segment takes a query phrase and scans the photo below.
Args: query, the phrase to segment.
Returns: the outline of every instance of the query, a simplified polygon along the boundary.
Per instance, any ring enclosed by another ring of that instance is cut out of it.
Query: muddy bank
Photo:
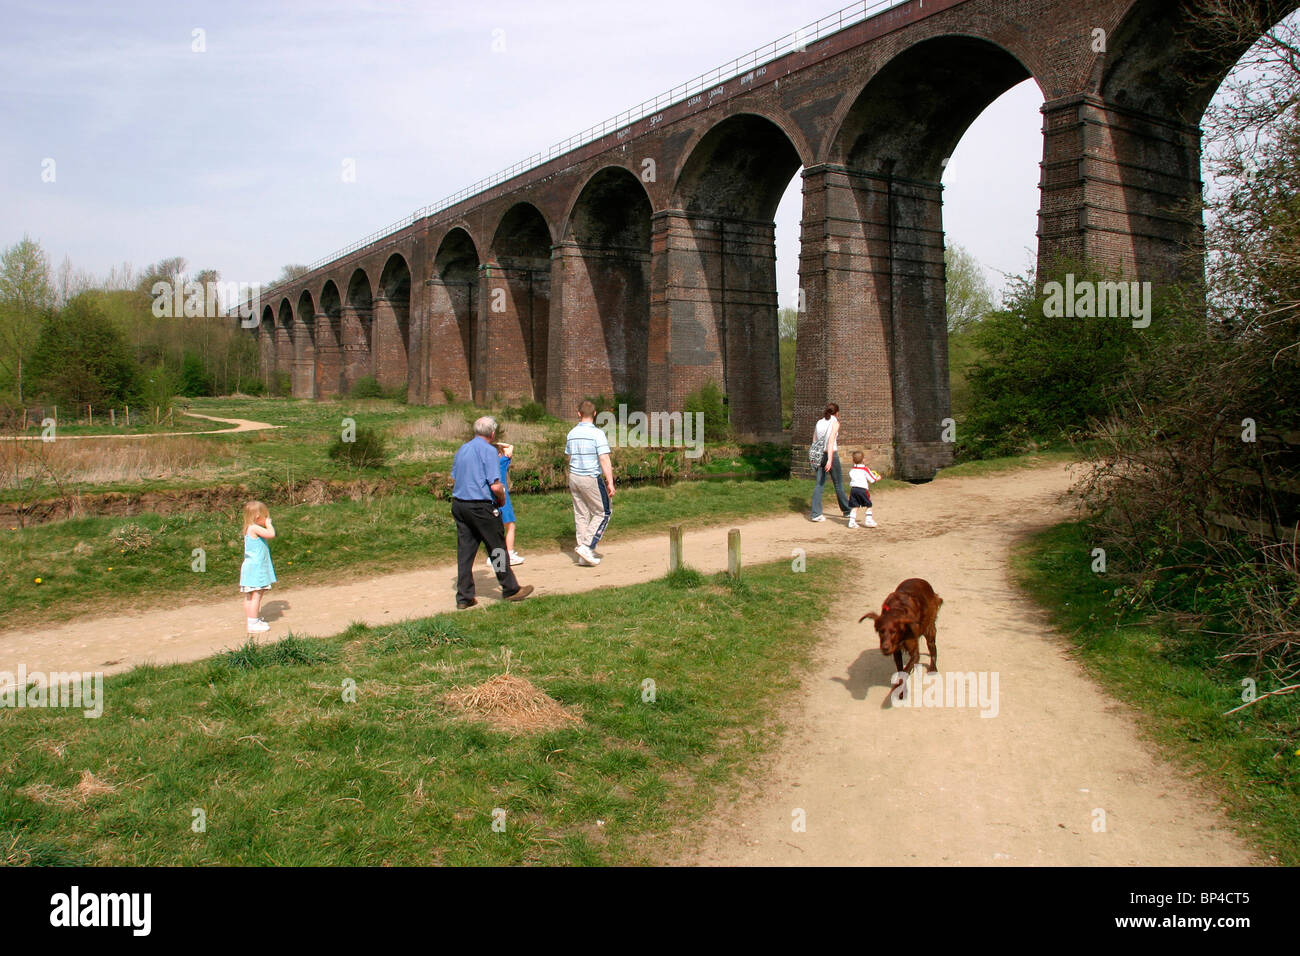
[[[235,512],[251,499],[259,499],[274,507],[327,504],[345,500],[360,501],[391,494],[400,489],[421,489],[442,498],[446,476],[432,474],[419,481],[400,482],[392,478],[325,481],[321,479],[271,485],[230,484],[191,489],[76,494],[30,502],[0,502],[0,520],[11,526],[29,526],[80,517],[128,517],[144,514],[168,515],[198,511]]]

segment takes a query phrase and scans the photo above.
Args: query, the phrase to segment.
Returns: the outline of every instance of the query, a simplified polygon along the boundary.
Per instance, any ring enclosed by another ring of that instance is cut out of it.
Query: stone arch
[[[323,284],[319,297],[319,308],[316,314],[316,368],[315,379],[318,398],[337,397],[342,387],[342,300],[336,283],[331,278]]]
[[[672,189],[673,207],[664,223],[669,256],[667,293],[672,363],[668,395],[670,404],[679,408],[688,394],[711,381],[720,386],[726,395],[731,423],[744,438],[778,440],[781,434],[781,407],[778,308],[774,215],[783,195],[804,161],[797,145],[779,123],[758,113],[740,112],[714,123],[691,147]]]
[[[826,151],[826,163],[805,178],[805,219],[816,222],[815,232],[807,229],[799,279],[810,307],[800,318],[796,361],[801,374],[796,384],[795,441],[807,441],[826,401],[840,404],[844,444],[862,448],[873,459],[890,462],[896,476],[925,479],[951,461],[952,445],[943,441],[943,424],[950,414],[941,179],[950,156],[971,124],[1001,95],[1034,75],[1010,50],[985,38],[951,33],[919,41],[898,52],[848,97]],[[832,355],[863,373],[848,377],[831,375]]]
[[[276,342],[275,311],[269,303],[263,308],[258,329],[259,357],[263,374],[263,384],[269,389],[273,384],[277,368],[277,351]]]
[[[1106,52],[1096,58],[1085,93],[1057,109],[1061,119],[1048,128],[1048,152],[1079,157],[1082,186],[1078,192],[1076,217],[1103,228],[1071,236],[1067,230],[1075,223],[1039,231],[1052,242],[1040,241],[1039,269],[1045,272],[1053,259],[1082,260],[1155,282],[1200,282],[1204,274],[1204,225],[1202,211],[1202,116],[1227,75],[1265,31],[1300,7],[1296,0],[1269,0],[1221,8],[1256,19],[1252,29],[1214,30],[1190,13],[1186,4],[1138,0],[1130,4],[1106,40]]]
[[[626,401],[637,409],[647,402],[647,347],[650,319],[651,202],[641,180],[623,166],[606,166],[589,176],[567,215],[561,242],[556,246],[552,286],[559,304],[553,304],[552,339],[549,380],[562,388],[548,388],[548,406],[556,415],[570,416],[584,397],[601,395]]]
[[[480,262],[477,244],[465,228],[458,226],[449,230],[439,243],[433,261],[429,283],[429,363],[426,374],[431,402],[449,397],[454,400],[474,400],[478,382],[479,326],[477,311],[479,303],[478,289]]]
[[[488,319],[492,353],[508,357],[491,375],[493,391],[502,391],[511,396],[530,397],[545,404],[550,306],[550,279],[553,238],[551,228],[538,208],[529,202],[520,202],[509,208],[500,220],[491,244],[492,268],[488,277],[489,285]]]
[[[341,337],[343,353],[343,376],[341,385],[344,391],[350,390],[361,378],[374,375],[373,335],[373,301],[372,284],[365,270],[361,268],[355,268],[349,279],[345,298],[342,305]]]
[[[388,390],[409,386],[410,313],[411,307],[411,273],[406,259],[399,253],[394,253],[387,260],[380,276],[378,292],[373,301],[373,344],[375,374],[380,385]]]
[[[1092,72],[1091,86],[1105,102],[1157,116],[1164,116],[1189,125],[1198,125],[1209,103],[1230,71],[1264,33],[1252,36],[1242,32],[1220,37],[1189,18],[1186,6],[1155,0],[1135,0],[1106,39],[1106,52],[1098,57]],[[1271,27],[1299,8],[1298,0],[1255,0],[1253,15]]]
[[[316,398],[316,312],[313,298],[309,290],[303,290],[299,297],[296,313],[297,318],[293,330],[293,339],[292,396],[302,398]]]
[[[283,297],[279,306],[276,318],[276,327],[275,331],[277,360],[275,386],[277,394],[281,394],[284,378],[288,375],[289,383],[288,394],[292,395],[292,377],[294,366],[294,335],[295,319],[292,305],[288,297]]]

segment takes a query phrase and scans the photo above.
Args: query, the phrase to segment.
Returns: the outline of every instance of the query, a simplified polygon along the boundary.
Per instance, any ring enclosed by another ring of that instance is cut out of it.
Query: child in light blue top
[[[241,568],[240,591],[244,596],[244,604],[249,634],[269,631],[269,624],[259,617],[260,607],[263,593],[270,590],[276,579],[267,540],[275,538],[275,530],[266,505],[259,501],[251,501],[244,506],[244,532],[245,556]]]
[[[499,455],[498,460],[501,484],[505,490],[505,501],[499,510],[505,533],[506,548],[510,565],[523,564],[525,559],[515,549],[516,518],[509,492],[508,472],[513,459],[514,445],[498,441],[497,446]]]

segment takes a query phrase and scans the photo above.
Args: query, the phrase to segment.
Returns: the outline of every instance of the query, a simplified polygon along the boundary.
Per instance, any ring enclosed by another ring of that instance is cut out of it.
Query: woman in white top
[[[825,520],[822,510],[822,494],[827,475],[831,477],[836,493],[839,506],[845,518],[851,517],[851,507],[843,487],[841,465],[838,455],[837,440],[839,428],[838,413],[840,408],[834,403],[829,403],[825,408],[823,418],[816,423],[814,441],[825,439],[825,447],[820,466],[816,467],[816,481],[812,498],[811,511],[811,520],[819,522]]]

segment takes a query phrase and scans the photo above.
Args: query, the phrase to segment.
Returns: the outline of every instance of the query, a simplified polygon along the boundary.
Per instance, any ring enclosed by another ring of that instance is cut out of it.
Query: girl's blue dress
[[[500,455],[499,462],[501,483],[505,489],[505,502],[500,508],[500,516],[503,524],[517,521],[509,493],[508,471],[512,460]]]
[[[269,547],[265,539],[248,533],[245,537],[245,556],[241,569],[240,588],[268,588],[277,580],[273,568]]]

